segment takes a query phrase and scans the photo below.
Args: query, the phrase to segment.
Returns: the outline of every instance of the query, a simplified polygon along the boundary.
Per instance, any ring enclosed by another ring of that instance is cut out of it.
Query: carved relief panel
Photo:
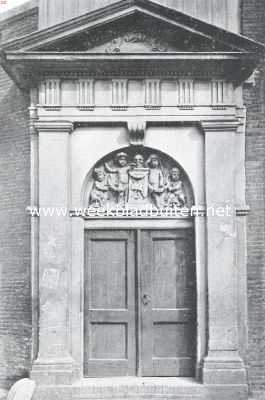
[[[185,173],[177,163],[169,157],[164,154],[143,147],[139,149],[137,147],[133,149],[129,148],[113,153],[98,162],[89,175],[87,193],[88,206],[101,208],[108,207],[108,208],[123,207],[141,208],[151,205],[157,208],[174,208],[192,207],[193,201],[192,190],[188,179]]]

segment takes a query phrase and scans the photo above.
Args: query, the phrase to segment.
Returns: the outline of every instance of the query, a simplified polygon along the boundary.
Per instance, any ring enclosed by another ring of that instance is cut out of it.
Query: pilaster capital
[[[40,133],[67,133],[72,133],[74,128],[74,124],[72,122],[68,121],[37,121],[39,122],[34,123],[34,127],[37,132]]]
[[[201,122],[201,126],[204,131],[208,133],[209,132],[221,132],[219,133],[226,132],[236,132],[240,124],[238,120],[236,118],[234,119],[228,120],[224,119],[212,120],[202,120]]]

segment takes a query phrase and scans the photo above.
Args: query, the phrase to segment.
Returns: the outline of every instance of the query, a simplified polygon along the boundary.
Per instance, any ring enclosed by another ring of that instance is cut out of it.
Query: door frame
[[[100,230],[111,229],[115,230],[124,229],[157,229],[161,230],[166,229],[188,229],[193,228],[196,265],[196,292],[197,296],[196,303],[197,310],[196,311],[197,318],[196,345],[197,352],[196,357],[196,378],[200,380],[203,360],[206,355],[207,343],[207,301],[206,256],[205,229],[206,221],[205,216],[197,216],[192,218],[173,219],[139,219],[135,218],[107,219],[92,219],[86,220],[81,217],[72,218],[72,227],[71,231],[72,239],[72,270],[70,283],[73,295],[69,297],[70,309],[69,314],[70,344],[71,352],[76,362],[76,374],[80,380],[84,377],[83,371],[84,359],[84,274],[85,250],[85,230]]]

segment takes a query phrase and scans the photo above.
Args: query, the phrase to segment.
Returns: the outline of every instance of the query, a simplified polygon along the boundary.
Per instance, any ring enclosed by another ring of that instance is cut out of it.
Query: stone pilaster
[[[236,120],[228,122],[216,121],[202,123],[205,134],[205,163],[206,185],[206,198],[207,206],[214,210],[207,215],[207,239],[208,309],[208,354],[204,361],[203,374],[203,380],[205,384],[214,385],[246,385],[246,371],[242,360],[239,355],[238,314],[238,271],[236,263],[236,222],[235,199],[235,178],[236,156],[235,136],[238,125]]]
[[[69,166],[70,156],[69,135],[74,127],[68,122],[38,122],[34,124],[39,136],[38,142],[39,200],[38,210],[39,226],[38,244],[39,248],[39,258],[37,275],[39,296],[38,355],[33,365],[31,377],[41,384],[70,384],[73,380],[74,363],[71,356],[69,332],[69,287],[71,279],[70,272],[71,260],[70,245],[71,229],[68,209],[69,205],[70,175]]]

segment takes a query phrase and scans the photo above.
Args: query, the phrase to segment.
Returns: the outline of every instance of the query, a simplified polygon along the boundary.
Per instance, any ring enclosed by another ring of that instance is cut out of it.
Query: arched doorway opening
[[[192,220],[187,216],[172,217],[172,209],[182,210],[193,205],[193,193],[188,177],[178,163],[163,153],[142,147],[143,148],[126,148],[112,153],[100,160],[88,174],[83,191],[83,199],[86,206],[101,210],[101,218],[107,217],[103,209],[127,209],[130,214],[125,214],[126,222],[119,227],[114,215],[112,228],[110,221],[99,229],[85,229],[84,310],[84,376],[89,377],[125,376],[194,376],[196,360],[196,268],[194,246],[194,232]],[[169,210],[155,218],[151,211],[147,225],[148,216],[142,219],[141,225],[136,224],[139,215],[131,215],[130,210],[143,210],[150,206],[162,210]],[[187,224],[183,224],[184,219],[189,220]]]

